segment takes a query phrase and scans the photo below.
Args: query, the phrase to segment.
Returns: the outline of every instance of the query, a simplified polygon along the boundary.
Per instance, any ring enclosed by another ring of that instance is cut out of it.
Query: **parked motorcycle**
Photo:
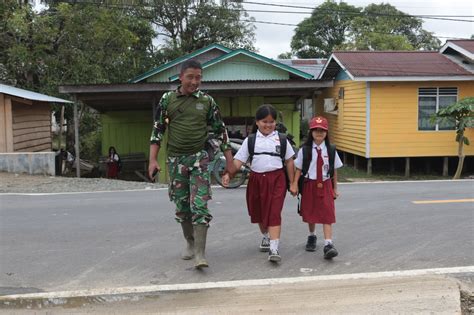
[[[219,151],[211,162],[209,167],[212,173],[218,184],[224,187],[222,183],[222,176],[224,172],[226,166],[226,162],[223,152]],[[227,188],[236,188],[241,186],[246,180],[250,171],[250,166],[246,163],[242,165],[242,166],[239,172],[231,179]],[[230,138],[230,143],[233,157],[241,146],[243,140],[234,138]]]

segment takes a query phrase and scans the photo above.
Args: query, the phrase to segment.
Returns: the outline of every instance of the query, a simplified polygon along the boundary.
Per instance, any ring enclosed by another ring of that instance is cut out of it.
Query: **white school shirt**
[[[282,161],[280,156],[274,156],[262,154],[260,155],[253,155],[252,162],[250,167],[252,171],[259,173],[274,171],[283,167]],[[261,132],[257,130],[254,152],[255,153],[267,152],[279,154],[280,142],[278,132],[275,131],[265,137]],[[241,147],[233,158],[245,163],[249,157],[248,144],[248,137],[243,142]],[[285,161],[293,157],[295,153],[291,145],[287,139],[287,147],[285,157]]]
[[[321,151],[323,159],[323,171],[322,169],[323,177],[323,181],[330,179],[328,174],[329,170],[329,161],[328,150],[324,141],[319,147]],[[308,172],[305,177],[316,181],[316,163],[318,154],[316,150],[317,145],[313,142],[312,149],[312,159],[309,166]],[[295,160],[295,164],[296,168],[302,170],[303,160],[303,153],[301,148],[298,152],[297,158]],[[339,168],[343,166],[343,164],[338,155],[336,150],[335,156],[334,167],[335,169]]]

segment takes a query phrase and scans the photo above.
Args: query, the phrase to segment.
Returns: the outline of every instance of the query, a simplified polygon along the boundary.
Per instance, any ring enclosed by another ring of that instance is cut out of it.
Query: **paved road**
[[[211,204],[215,218],[210,229],[207,254],[211,267],[201,272],[194,269],[191,262],[179,259],[180,250],[184,245],[179,226],[173,221],[172,204],[168,201],[166,190],[154,191],[51,195],[43,196],[0,195],[0,295],[18,293],[183,283],[327,275],[464,266],[474,266],[474,202],[461,202],[414,204],[413,201],[474,199],[474,181],[437,181],[358,184],[344,184],[340,186],[341,197],[337,202],[337,221],[334,240],[341,255],[332,261],[322,259],[322,246],[314,254],[303,250],[308,230],[296,213],[296,202],[291,196],[287,197],[284,210],[281,250],[283,262],[276,266],[266,261],[266,254],[258,252],[257,248],[260,238],[257,227],[250,224],[245,206],[245,189],[227,190],[214,188],[214,198]]]

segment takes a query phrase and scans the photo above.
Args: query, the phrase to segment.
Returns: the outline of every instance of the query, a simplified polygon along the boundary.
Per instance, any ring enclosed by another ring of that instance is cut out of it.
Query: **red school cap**
[[[313,117],[309,123],[309,127],[310,129],[314,129],[318,128],[323,129],[327,131],[328,129],[328,122],[326,118],[321,116],[316,116],[318,117]]]

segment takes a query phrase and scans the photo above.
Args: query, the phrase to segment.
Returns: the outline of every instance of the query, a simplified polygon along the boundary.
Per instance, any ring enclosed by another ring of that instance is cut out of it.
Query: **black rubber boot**
[[[194,229],[191,221],[187,220],[182,222],[181,225],[183,232],[184,237],[187,243],[187,244],[186,248],[181,257],[182,259],[187,260],[194,258]]]
[[[207,234],[208,226],[204,225],[195,225],[194,228],[194,239],[195,261],[195,267],[198,268],[208,267],[208,263],[205,257],[205,250]]]

